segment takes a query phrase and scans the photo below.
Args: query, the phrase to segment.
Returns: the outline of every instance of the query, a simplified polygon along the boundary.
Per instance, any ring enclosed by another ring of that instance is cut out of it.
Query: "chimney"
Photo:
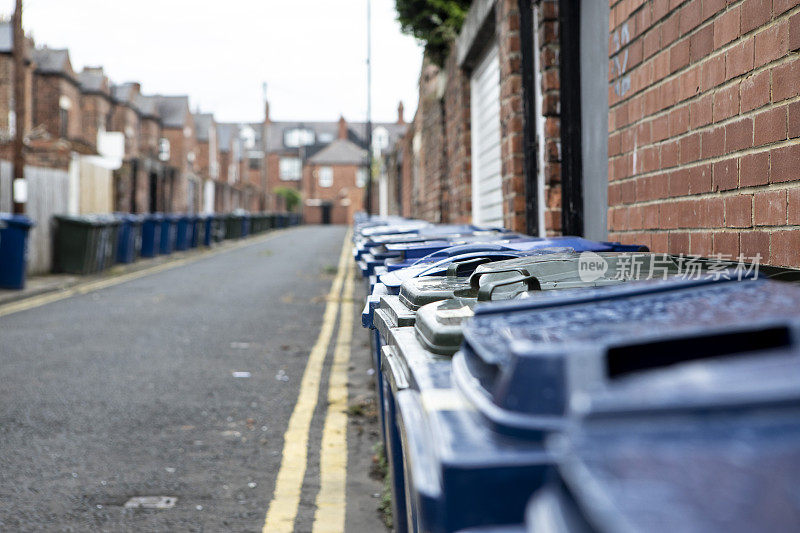
[[[347,123],[343,116],[340,116],[338,127],[339,126],[338,138],[345,141],[348,137],[348,130]]]
[[[400,101],[398,105],[397,111],[398,113],[397,124],[399,125],[403,125],[405,124],[404,115],[404,106],[402,101]]]
[[[133,94],[141,94],[141,84],[138,82],[129,82],[133,92]]]

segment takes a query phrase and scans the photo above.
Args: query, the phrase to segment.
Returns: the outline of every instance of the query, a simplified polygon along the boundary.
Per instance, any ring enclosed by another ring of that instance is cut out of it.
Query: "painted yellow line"
[[[299,394],[284,437],[283,453],[274,491],[265,519],[262,532],[293,532],[300,501],[302,484],[305,476],[307,461],[309,432],[313,414],[317,404],[323,367],[336,320],[339,302],[339,298],[350,257],[350,233],[348,230],[341,252],[336,276],[328,296],[321,329],[318,337],[309,355],[300,386]]]
[[[353,322],[353,264],[351,260],[348,266],[340,310],[341,316],[329,381],[328,394],[328,407],[322,434],[320,458],[320,488],[316,501],[316,510],[312,533],[342,533],[345,527],[346,493],[348,383],[348,370],[350,359]]]
[[[80,284],[61,291],[36,296],[13,302],[0,306],[0,317],[39,307],[78,295],[82,295],[137,279],[188,264],[209,256],[238,249],[243,247],[268,241],[278,236],[285,231],[278,230],[277,232],[269,234],[266,238],[248,240],[239,242],[233,245],[201,252],[196,255],[175,260],[132,272]]]

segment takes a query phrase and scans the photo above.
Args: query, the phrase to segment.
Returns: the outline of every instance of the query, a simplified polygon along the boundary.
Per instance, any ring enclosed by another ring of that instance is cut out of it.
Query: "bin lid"
[[[415,329],[419,340],[427,349],[434,353],[444,355],[453,355],[459,348],[463,340],[462,327],[464,321],[474,315],[473,310],[478,300],[471,298],[454,298],[422,305],[416,312]]]
[[[572,411],[577,412],[587,404],[610,395],[635,375],[673,364],[685,364],[696,359],[725,357],[742,352],[763,352],[782,347],[774,343],[788,342],[787,321],[800,320],[800,287],[761,280],[686,280],[673,278],[598,289],[551,292],[550,296],[499,304],[478,305],[475,309],[475,316],[465,324],[463,349],[454,360],[454,371],[465,391],[481,410],[501,427],[517,431],[536,431],[542,425],[541,416],[565,416],[572,398]],[[483,369],[480,377],[470,376],[477,369]]]
[[[520,289],[537,290],[549,290],[594,287],[617,284],[627,281],[638,279],[665,278],[679,273],[678,265],[666,254],[635,253],[623,252],[583,252],[524,257],[480,265],[470,277],[470,284],[478,293],[479,300],[490,300],[495,292],[506,292],[519,293]]]
[[[468,235],[457,235],[452,238],[439,238],[427,241],[407,243],[389,243],[376,246],[378,252],[388,254],[395,254],[406,259],[421,258],[441,250],[459,246],[466,247],[470,245],[493,244],[499,245],[522,241],[528,241],[532,239],[521,234],[513,233],[500,233],[490,232]],[[497,246],[494,248],[500,250],[505,249]]]
[[[399,327],[387,332],[386,345],[381,356],[382,364],[381,368],[388,380],[393,392],[408,388],[417,390],[444,389],[451,388],[450,358],[435,354],[425,349],[415,336],[413,328],[405,327]]]
[[[0,229],[7,226],[15,226],[25,228],[29,228],[35,225],[31,219],[25,215],[6,213],[0,213]]]
[[[564,438],[553,440],[552,445],[561,456],[559,471],[589,523],[600,531],[643,531],[654,532],[695,531],[792,531],[800,521],[800,501],[797,497],[797,480],[800,475],[800,382],[794,378],[794,393],[782,402],[741,402],[735,407],[707,410],[699,408],[692,412],[647,418],[635,417],[629,420],[595,420],[578,425]],[[757,371],[744,379],[750,382],[770,378]],[[784,373],[799,376],[795,361]]]
[[[60,214],[54,215],[54,219],[60,224],[66,224],[88,226],[94,227],[104,225],[106,222],[101,218],[95,215],[65,215]]]
[[[569,252],[573,250],[566,248],[544,248],[535,250],[521,251],[491,251],[466,253],[437,260],[431,263],[424,263],[421,259],[415,265],[399,270],[390,271],[380,276],[380,280],[391,290],[399,289],[403,282],[411,278],[427,276],[439,276],[449,274],[459,276],[465,276],[471,274],[480,264],[522,257]]]
[[[404,281],[400,289],[399,301],[411,311],[415,311],[425,304],[458,296],[465,297],[472,297],[477,295],[477,290],[472,289],[468,278],[452,276],[425,276],[427,277],[412,278]]]

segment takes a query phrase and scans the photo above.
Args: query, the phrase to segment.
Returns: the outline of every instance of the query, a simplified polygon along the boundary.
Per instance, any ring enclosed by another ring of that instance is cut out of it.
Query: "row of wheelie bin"
[[[568,237],[532,238],[499,228],[433,225],[422,221],[361,216],[354,221],[354,257],[368,290],[361,323],[369,330],[383,444],[389,466],[395,531],[465,532],[716,531],[779,531],[796,529],[800,519],[796,482],[800,469],[800,281],[800,272],[739,262],[650,253],[646,247]]]
[[[209,247],[226,239],[238,239],[288,225],[277,222],[290,219],[286,213],[261,213],[253,214],[239,211],[224,215],[155,213],[143,215],[125,214],[68,216],[60,215],[54,217],[54,271],[77,274],[90,274],[102,271],[117,263],[132,263],[141,257],[149,258],[200,247]]]

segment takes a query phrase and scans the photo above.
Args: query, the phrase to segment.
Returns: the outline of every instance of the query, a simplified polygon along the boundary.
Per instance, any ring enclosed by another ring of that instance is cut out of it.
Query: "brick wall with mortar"
[[[110,97],[107,93],[93,92],[82,93],[80,101],[83,135],[85,141],[91,145],[96,146],[98,132],[102,129],[106,128],[108,124],[108,117],[112,110],[112,103]]]
[[[65,138],[71,140],[84,140],[83,136],[80,103],[80,93],[77,83],[74,79],[55,74],[35,73],[33,80],[33,127],[41,127],[51,138],[59,138],[62,131],[61,122],[61,103],[67,104],[68,108],[66,113],[67,121]]]
[[[539,140],[544,146],[542,168],[538,169],[542,176],[544,187],[544,228],[547,235],[560,235],[562,226],[561,219],[561,202],[560,93],[560,72],[559,67],[560,39],[558,16],[558,0],[542,0],[536,3],[537,18],[536,35],[537,48],[535,66],[541,79],[541,99],[535,103],[544,122],[544,138]]]
[[[701,0],[673,1],[612,0],[610,17],[609,152],[609,238],[648,244],[653,250],[680,253],[753,257],[759,253],[762,263],[800,267],[800,52],[800,0]]]
[[[471,221],[471,143],[470,120],[470,72],[458,65],[455,45],[448,55],[440,78],[444,86],[436,97],[430,80],[439,75],[432,66],[424,63],[420,78],[420,92],[417,114],[407,133],[398,143],[398,148],[403,150],[403,163],[396,179],[403,179],[403,214],[433,221],[460,223]],[[500,68],[500,110],[502,175],[504,224],[508,227],[524,233],[526,226],[523,140],[524,114],[522,100],[522,78],[519,7],[517,0],[497,0],[494,5],[494,23],[498,44]],[[550,235],[559,234],[561,229],[559,86],[559,41],[557,0],[541,0],[535,4],[538,13],[536,67],[540,70],[542,98],[536,104],[545,121],[544,166],[539,169],[545,179],[545,231]],[[414,150],[414,135],[420,140],[418,149]]]

